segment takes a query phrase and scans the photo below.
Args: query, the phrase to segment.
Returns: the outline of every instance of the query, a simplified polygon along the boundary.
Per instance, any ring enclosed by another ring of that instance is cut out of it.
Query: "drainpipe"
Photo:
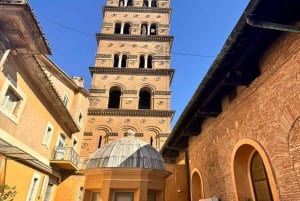
[[[282,31],[292,32],[296,33],[300,33],[300,27],[296,26],[287,25],[283,24],[274,23],[262,21],[257,20],[253,20],[249,18],[246,18],[246,22],[251,26],[259,28],[275,30]]]

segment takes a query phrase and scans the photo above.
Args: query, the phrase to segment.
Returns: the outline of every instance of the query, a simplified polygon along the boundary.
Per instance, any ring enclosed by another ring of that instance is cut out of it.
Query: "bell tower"
[[[82,156],[88,156],[103,145],[118,138],[123,137],[128,130],[134,131],[136,137],[148,143],[158,150],[160,149],[170,134],[170,123],[174,114],[170,107],[170,102],[171,94],[170,87],[174,72],[170,67],[170,52],[173,40],[173,36],[169,36],[171,11],[170,6],[170,0],[107,0],[106,5],[102,8],[103,18],[101,32],[96,34],[98,47],[95,59],[95,65],[89,68],[92,78],[89,98],[90,102],[81,153]]]

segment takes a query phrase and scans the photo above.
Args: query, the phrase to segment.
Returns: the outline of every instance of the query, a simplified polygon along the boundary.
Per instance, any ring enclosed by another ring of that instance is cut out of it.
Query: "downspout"
[[[300,27],[296,26],[294,26],[282,24],[275,23],[262,21],[257,20],[253,20],[249,18],[246,18],[246,22],[251,26],[258,28],[268,29],[272,30],[283,31],[289,32],[300,33]]]

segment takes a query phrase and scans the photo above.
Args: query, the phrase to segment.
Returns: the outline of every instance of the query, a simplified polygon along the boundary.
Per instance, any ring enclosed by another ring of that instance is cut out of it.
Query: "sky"
[[[171,101],[171,109],[176,111],[171,124],[171,128],[175,125],[182,112],[223,46],[226,40],[249,2],[249,0],[171,0],[171,5],[172,11],[170,35],[174,36],[174,39],[171,52],[171,68],[176,70],[171,85],[172,96]],[[49,57],[66,73],[70,76],[82,76],[85,81],[85,88],[89,90],[91,82],[91,77],[88,68],[94,66],[97,47],[96,38],[95,34],[101,32],[102,14],[102,7],[106,4],[106,0],[88,0],[84,1],[74,0],[28,0],[50,46],[52,53]]]

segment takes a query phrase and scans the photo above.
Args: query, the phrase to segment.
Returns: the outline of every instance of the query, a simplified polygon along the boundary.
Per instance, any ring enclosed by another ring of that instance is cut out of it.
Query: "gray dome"
[[[163,159],[157,150],[145,142],[135,138],[133,134],[129,134],[127,137],[121,138],[114,141],[105,145],[97,150],[89,159],[87,163],[86,169],[97,168],[113,167],[134,168],[145,168],[154,169],[165,170],[165,167]]]

